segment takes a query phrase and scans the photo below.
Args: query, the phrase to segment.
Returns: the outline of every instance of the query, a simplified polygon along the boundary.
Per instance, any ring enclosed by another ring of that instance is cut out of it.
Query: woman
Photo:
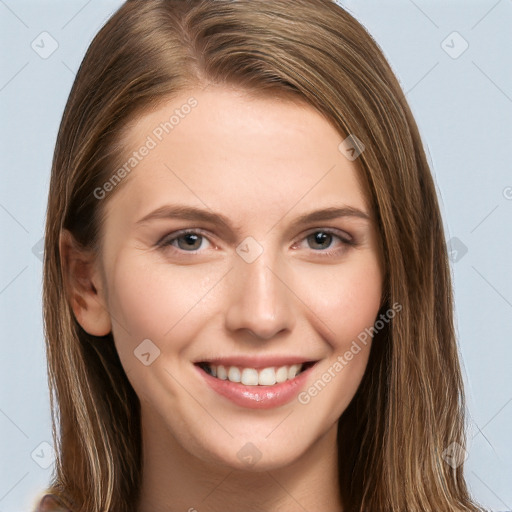
[[[477,511],[464,482],[464,397],[454,332],[450,275],[442,224],[434,186],[416,125],[397,81],[376,43],[356,20],[331,0],[266,1],[262,0],[149,0],[126,2],[93,40],[77,76],[59,130],[52,172],[46,230],[44,296],[49,371],[58,446],[55,477],[39,510],[57,507],[75,512],[288,510],[357,511]]]

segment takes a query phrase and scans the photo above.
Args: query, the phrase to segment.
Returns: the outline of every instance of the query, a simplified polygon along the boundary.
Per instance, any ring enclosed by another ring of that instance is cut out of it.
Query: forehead
[[[133,160],[133,169],[128,165],[127,182],[120,192],[120,201],[129,199],[131,210],[141,214],[150,206],[158,207],[165,202],[177,199],[235,212],[241,215],[244,211],[252,217],[259,211],[266,214],[282,216],[283,210],[299,202],[305,207],[310,203],[317,205],[318,201],[341,201],[362,208],[368,206],[360,182],[357,162],[351,161],[337,148],[344,138],[313,106],[283,97],[267,96],[252,96],[238,90],[209,85],[205,90],[191,90],[172,99],[138,118],[125,132],[123,142],[126,149],[126,158]]]

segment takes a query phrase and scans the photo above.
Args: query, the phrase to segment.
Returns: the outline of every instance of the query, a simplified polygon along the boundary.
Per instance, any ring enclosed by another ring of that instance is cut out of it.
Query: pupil
[[[332,235],[322,232],[318,232],[312,235],[315,244],[317,244],[321,246],[320,248],[325,248],[329,246],[332,238]]]
[[[186,234],[182,236],[179,240],[185,240],[185,247],[181,247],[181,248],[188,249],[196,249],[200,247],[200,238],[198,235],[190,233],[191,234]],[[199,245],[198,243],[199,240]]]

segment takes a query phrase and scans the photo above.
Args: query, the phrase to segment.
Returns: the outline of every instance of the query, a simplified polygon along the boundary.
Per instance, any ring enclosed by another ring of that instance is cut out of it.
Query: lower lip
[[[286,404],[295,398],[304,386],[310,374],[316,363],[307,369],[294,378],[281,383],[270,386],[249,386],[227,380],[222,380],[212,376],[205,372],[201,367],[194,365],[208,385],[217,393],[227,398],[239,406],[254,409],[268,409]]]

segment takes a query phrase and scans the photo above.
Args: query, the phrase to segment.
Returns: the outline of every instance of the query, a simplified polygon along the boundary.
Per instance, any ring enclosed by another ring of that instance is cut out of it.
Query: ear
[[[61,230],[59,244],[62,267],[67,296],[77,321],[87,333],[96,336],[104,336],[110,333],[112,328],[110,316],[107,305],[104,286],[96,255],[93,251],[82,248],[68,230]]]

